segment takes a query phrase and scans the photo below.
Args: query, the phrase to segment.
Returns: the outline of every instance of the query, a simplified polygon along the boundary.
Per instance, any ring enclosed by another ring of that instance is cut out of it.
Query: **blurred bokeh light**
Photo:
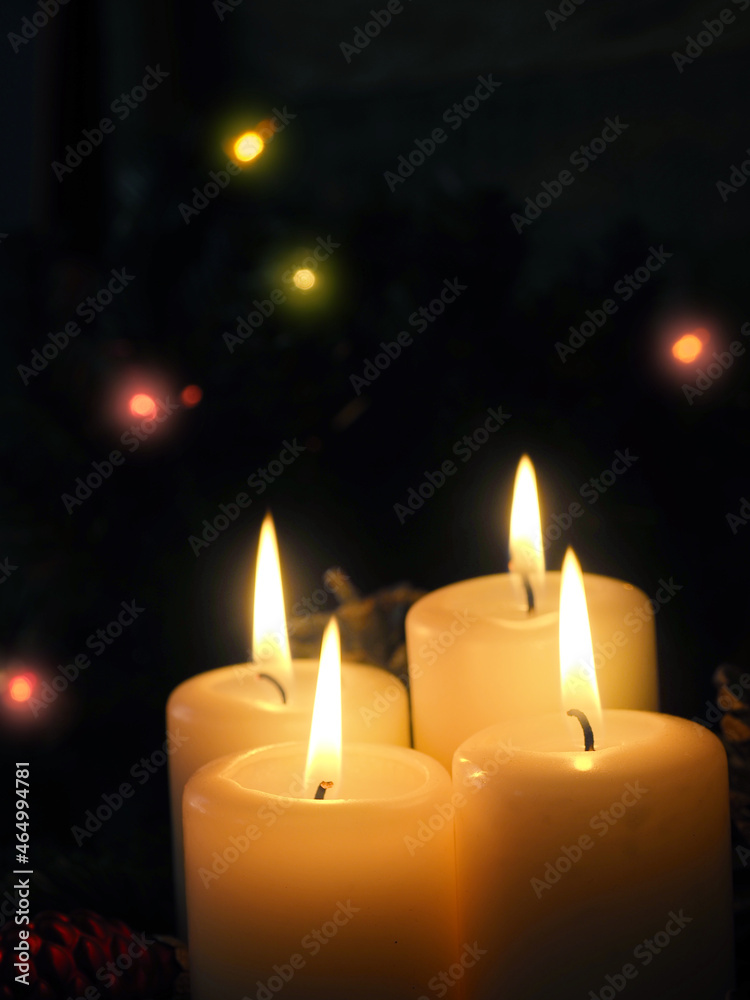
[[[251,161],[257,157],[264,149],[264,142],[260,135],[254,131],[245,132],[235,140],[233,148],[234,154],[236,158],[239,162],[246,163]]]
[[[154,418],[157,408],[155,400],[149,394],[143,393],[137,393],[131,397],[129,404],[130,411],[134,416],[142,418]]]
[[[672,346],[672,354],[674,358],[684,364],[688,364],[694,361],[699,357],[708,338],[708,331],[702,328],[698,330],[683,334]]]

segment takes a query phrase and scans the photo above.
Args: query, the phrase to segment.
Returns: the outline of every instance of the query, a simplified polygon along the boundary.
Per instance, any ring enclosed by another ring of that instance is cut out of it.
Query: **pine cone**
[[[333,592],[339,604],[335,612],[340,628],[343,657],[349,661],[375,664],[389,670],[403,680],[407,680],[404,621],[409,607],[425,593],[408,583],[399,583],[363,598],[341,568],[331,568],[325,575],[327,588]],[[319,658],[323,632],[331,614],[320,612],[298,617],[291,617],[289,621],[289,633],[293,656]]]
[[[90,911],[78,910],[69,915],[53,911],[40,912],[24,929],[10,923],[0,934],[0,1000],[7,1000],[22,995],[30,1000],[63,1000],[98,996],[113,1000],[136,1000],[147,997],[153,1000],[168,1000],[179,995],[186,996],[186,953],[180,943],[171,939],[145,935],[134,931],[121,921],[106,919]],[[14,963],[19,953],[13,949],[21,940],[20,929],[29,930],[30,967],[27,987],[15,982],[19,969]]]
[[[735,825],[746,841],[750,844],[750,692],[747,686],[748,673],[731,664],[723,664],[714,672],[714,682],[717,688],[717,703],[724,713],[721,720],[722,739],[728,755],[732,817]]]

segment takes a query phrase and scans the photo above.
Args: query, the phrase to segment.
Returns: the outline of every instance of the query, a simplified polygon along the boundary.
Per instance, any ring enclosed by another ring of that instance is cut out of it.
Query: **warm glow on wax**
[[[561,685],[564,712],[574,709],[585,714],[593,730],[595,739],[601,735],[601,706],[594,662],[593,648],[582,571],[573,550],[568,548],[563,562],[560,598],[560,614],[559,637]],[[577,735],[583,743],[580,726],[574,718],[570,724],[577,726]]]
[[[291,701],[294,678],[287,629],[277,541],[272,517],[269,512],[264,519],[261,530],[256,570],[253,611],[252,659],[260,671],[271,676],[284,690],[287,702]]]
[[[308,788],[317,788],[321,782],[332,783],[328,798],[340,798],[342,730],[341,691],[341,655],[339,630],[336,619],[332,618],[324,632],[311,728],[305,775],[305,783]]]

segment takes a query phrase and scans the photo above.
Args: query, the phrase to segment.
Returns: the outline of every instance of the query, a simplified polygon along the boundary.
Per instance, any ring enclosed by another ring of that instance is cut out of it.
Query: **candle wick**
[[[323,800],[325,797],[326,791],[334,786],[332,781],[322,781],[319,785],[316,791],[314,796],[315,800]]]
[[[282,701],[286,705],[287,700],[285,691],[281,684],[275,678],[268,674],[264,673],[259,673],[258,676],[260,679],[264,679],[269,681],[276,686],[281,695]]]
[[[535,610],[535,599],[534,594],[529,577],[525,575],[522,575],[522,580],[526,593],[528,604],[528,612],[530,613]]]
[[[586,715],[582,712],[576,709],[570,709],[566,715],[578,718],[582,728],[584,736],[585,751],[594,751],[594,737],[592,728]]]

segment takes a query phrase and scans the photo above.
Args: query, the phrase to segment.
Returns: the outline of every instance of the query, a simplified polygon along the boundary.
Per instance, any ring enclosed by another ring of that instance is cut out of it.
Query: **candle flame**
[[[531,583],[532,587],[535,581],[538,585],[543,581],[545,568],[538,494],[534,468],[528,456],[524,455],[519,462],[515,480],[510,525],[510,571],[519,574]]]
[[[573,551],[569,547],[564,558],[561,577],[559,637],[561,685],[564,712],[573,708],[585,714],[592,728],[595,740],[601,736],[601,726],[602,718],[583,576],[580,565]],[[579,745],[583,744],[583,735],[579,721],[573,718],[570,725],[576,729],[576,739]]]
[[[256,571],[253,607],[252,659],[258,669],[274,678],[284,688],[287,703],[291,700],[294,680],[288,636],[278,548],[273,520],[269,512],[264,519],[260,534]]]
[[[323,637],[305,775],[306,788],[316,787],[322,782],[333,782],[331,798],[340,798],[342,729],[341,688],[341,657],[339,629],[336,619],[332,617],[327,626]]]

